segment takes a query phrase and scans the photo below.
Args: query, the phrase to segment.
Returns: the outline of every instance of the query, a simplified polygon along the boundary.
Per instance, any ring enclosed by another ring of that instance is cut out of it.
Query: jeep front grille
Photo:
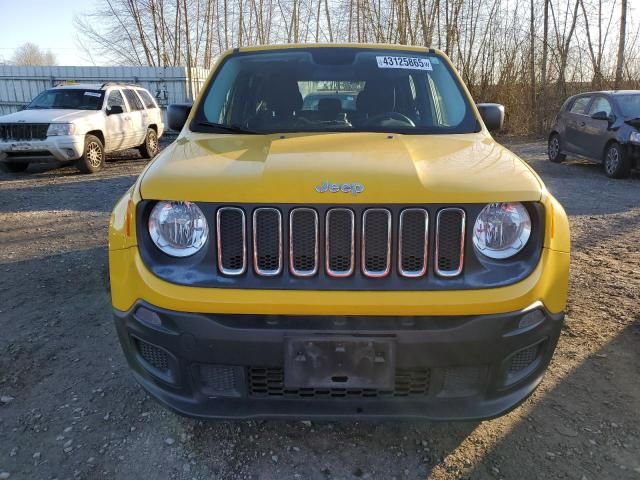
[[[430,214],[426,208],[391,209],[378,207],[364,208],[337,207],[316,209],[308,207],[277,208],[273,207],[258,207],[251,210],[227,206],[216,209],[216,243],[218,269],[223,275],[236,276],[245,274],[251,257],[253,273],[260,277],[278,276],[284,273],[299,278],[311,277],[321,274],[332,278],[357,277],[370,281],[397,273],[399,277],[416,278],[428,276],[429,256]],[[464,260],[465,211],[460,208],[446,207],[435,210],[436,226],[434,233],[433,273],[445,278],[460,276],[463,270]]]
[[[49,124],[41,123],[7,123],[3,124],[0,124],[0,140],[5,141],[20,141],[43,140],[47,138],[47,133]]]

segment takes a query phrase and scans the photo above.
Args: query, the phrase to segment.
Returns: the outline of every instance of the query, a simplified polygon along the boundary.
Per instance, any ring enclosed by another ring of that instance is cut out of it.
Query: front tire
[[[549,137],[548,146],[548,156],[550,161],[554,163],[559,163],[563,162],[566,158],[565,154],[561,153],[561,148],[560,137],[556,132]]]
[[[148,159],[155,157],[159,150],[157,132],[153,129],[149,127],[147,134],[145,138],[145,142],[138,148],[143,158]]]
[[[97,172],[103,168],[105,163],[105,156],[104,147],[100,139],[92,135],[87,135],[85,139],[85,144],[83,156],[76,162],[77,168],[83,173],[93,173]]]
[[[14,173],[24,172],[28,167],[29,166],[29,162],[2,162],[3,169],[7,171],[7,172]]]
[[[630,173],[631,167],[628,157],[622,147],[617,143],[611,143],[605,151],[603,163],[605,174],[610,178],[614,178],[619,179],[628,177]]]

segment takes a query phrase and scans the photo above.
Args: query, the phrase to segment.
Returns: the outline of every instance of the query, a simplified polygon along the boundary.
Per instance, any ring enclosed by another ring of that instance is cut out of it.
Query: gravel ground
[[[617,181],[606,179],[599,166],[575,159],[558,166],[545,161],[542,142],[510,139],[506,142],[536,169],[570,214],[573,240],[571,287],[567,319],[553,363],[541,387],[523,406],[501,419],[479,423],[387,422],[326,422],[278,421],[204,422],[179,417],[158,406],[131,380],[112,325],[108,292],[106,238],[109,213],[117,198],[132,184],[145,163],[134,153],[121,154],[98,175],[80,175],[74,168],[31,167],[27,174],[0,174],[0,479],[100,478],[259,479],[338,479],[363,478],[406,479],[511,478],[640,479],[640,177]]]

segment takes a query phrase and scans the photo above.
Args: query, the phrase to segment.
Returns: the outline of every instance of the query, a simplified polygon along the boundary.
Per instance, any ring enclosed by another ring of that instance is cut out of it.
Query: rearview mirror
[[[486,128],[490,131],[497,131],[501,130],[503,126],[505,113],[503,105],[494,103],[481,103],[476,105]]]
[[[608,114],[604,111],[598,111],[591,115],[591,118],[595,120],[603,120],[608,122],[609,123],[614,123],[615,119],[616,118],[612,115]]]
[[[119,105],[114,105],[112,106],[107,108],[107,112],[106,110],[107,115],[121,114],[124,113],[123,107]]]
[[[170,129],[177,131],[181,131],[185,124],[192,108],[192,104],[172,104],[168,106],[166,115],[167,117],[167,123]]]

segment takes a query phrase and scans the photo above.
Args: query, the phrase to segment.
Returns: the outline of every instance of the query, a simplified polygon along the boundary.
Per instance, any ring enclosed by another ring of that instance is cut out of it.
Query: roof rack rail
[[[140,87],[140,85],[138,84],[125,82],[109,81],[110,82],[105,82],[101,85],[101,89],[107,86],[125,86],[136,87]]]

